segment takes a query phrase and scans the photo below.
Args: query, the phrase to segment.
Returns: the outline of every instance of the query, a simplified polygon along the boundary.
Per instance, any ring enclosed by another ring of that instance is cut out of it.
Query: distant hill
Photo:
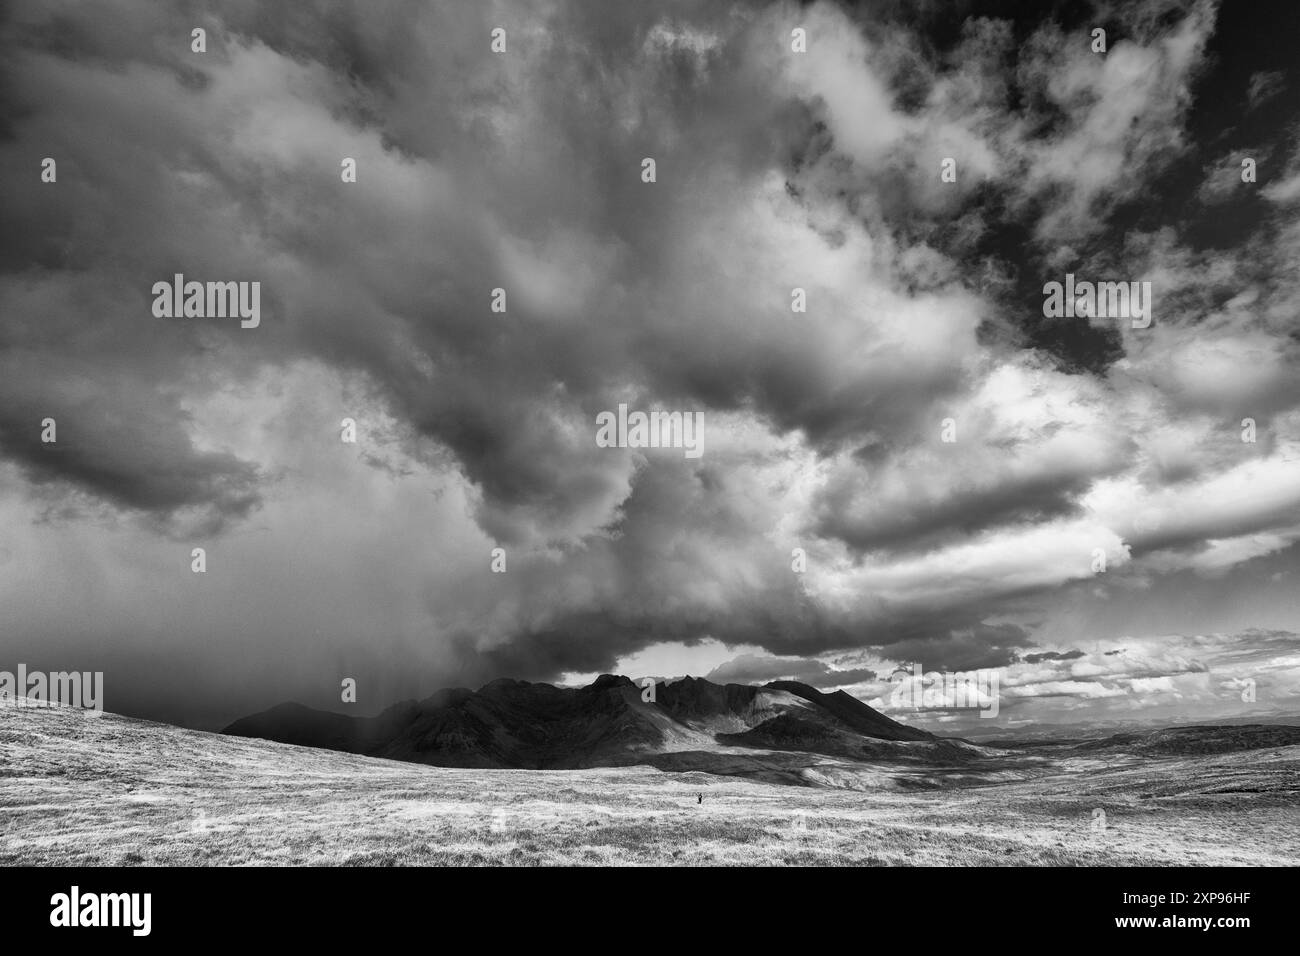
[[[1079,752],[1126,752],[1149,756],[1178,756],[1218,754],[1273,747],[1286,747],[1300,744],[1300,727],[1259,724],[1242,724],[1238,725],[1196,725],[1141,732],[1117,734],[1103,739],[1086,741],[1075,745],[1074,749]]]
[[[569,688],[505,679],[493,681],[476,691],[461,688],[441,691],[421,701],[404,701],[371,718],[353,717],[287,703],[239,720],[224,729],[225,734],[448,767],[477,768],[568,769],[648,763],[661,754],[759,750],[787,750],[862,759],[878,752],[879,741],[935,742],[933,734],[898,723],[844,692],[825,694],[798,682],[780,681],[761,686],[714,683],[690,677],[657,686],[655,702],[642,701],[642,689],[624,676],[603,675],[587,687]]]

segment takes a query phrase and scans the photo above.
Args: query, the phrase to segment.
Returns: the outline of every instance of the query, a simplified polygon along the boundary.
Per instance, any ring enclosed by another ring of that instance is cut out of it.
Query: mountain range
[[[944,743],[929,733],[897,722],[843,691],[827,694],[799,682],[777,681],[760,686],[716,683],[692,677],[655,684],[653,698],[626,676],[603,675],[587,687],[571,688],[507,679],[494,680],[476,691],[462,688],[442,690],[423,700],[399,702],[373,717],[353,717],[288,702],[231,723],[225,734],[448,767],[477,768],[568,769],[648,763],[662,765],[667,754],[680,757],[781,751],[862,760],[880,756],[882,747],[908,743],[931,749]]]

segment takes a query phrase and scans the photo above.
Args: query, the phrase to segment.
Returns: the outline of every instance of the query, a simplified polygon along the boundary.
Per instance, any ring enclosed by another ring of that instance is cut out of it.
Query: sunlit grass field
[[[109,715],[91,718],[71,710],[0,707],[0,864],[423,865],[1101,865],[1162,864],[1293,865],[1300,861],[1300,746],[1268,748],[1228,754],[1125,761],[1057,761],[1033,779],[940,789],[900,789],[886,767],[867,768],[858,778],[859,790],[782,785],[696,772],[675,774],[644,767],[566,771],[466,770],[427,767],[185,730]]]

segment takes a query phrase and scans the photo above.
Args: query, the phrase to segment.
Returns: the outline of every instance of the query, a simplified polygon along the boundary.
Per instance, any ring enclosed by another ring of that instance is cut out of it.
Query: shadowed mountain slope
[[[223,733],[441,766],[476,768],[558,769],[639,764],[658,754],[719,751],[725,748],[796,749],[850,756],[872,741],[933,741],[932,735],[889,719],[846,693],[824,694],[798,682],[776,682],[765,686],[721,685],[690,677],[657,686],[654,702],[642,700],[643,690],[627,678],[605,674],[584,688],[569,688],[505,679],[493,681],[475,692],[465,689],[443,690],[422,701],[404,701],[371,718],[356,718],[286,703],[234,722]]]

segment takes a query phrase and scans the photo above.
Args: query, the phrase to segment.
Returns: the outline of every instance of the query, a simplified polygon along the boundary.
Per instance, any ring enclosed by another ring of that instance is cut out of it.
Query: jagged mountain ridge
[[[222,733],[440,766],[476,768],[562,769],[635,764],[663,754],[739,748],[820,752],[851,757],[859,746],[864,757],[878,741],[934,741],[933,735],[897,722],[845,693],[824,694],[799,682],[779,681],[762,686],[715,683],[692,677],[658,685],[654,702],[642,700],[642,689],[624,676],[603,675],[585,688],[559,688],[546,684],[499,678],[476,691],[460,688],[440,691],[421,701],[401,701],[374,717],[352,717],[289,703],[233,722]]]

